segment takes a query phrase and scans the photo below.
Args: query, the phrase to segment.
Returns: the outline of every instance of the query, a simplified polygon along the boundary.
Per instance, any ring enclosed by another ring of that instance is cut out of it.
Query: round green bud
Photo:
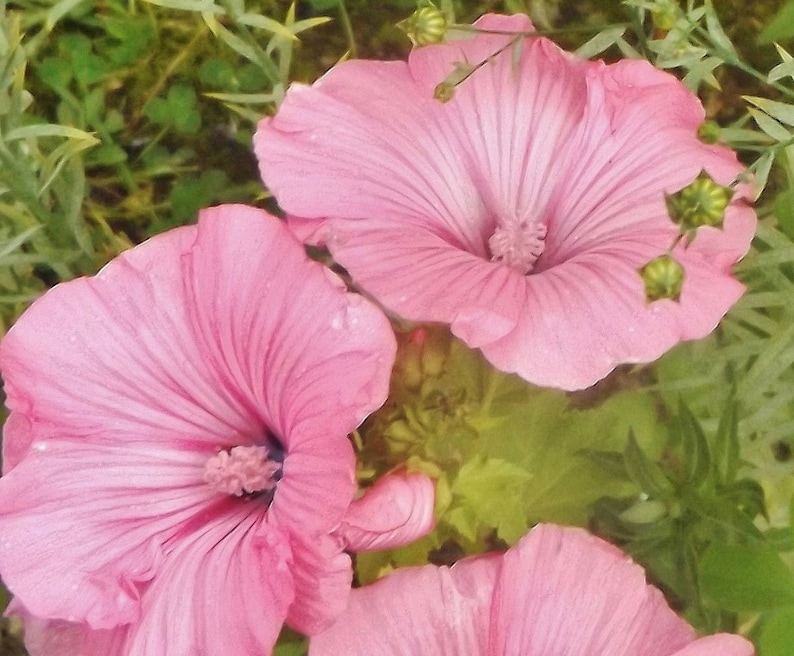
[[[685,276],[684,269],[672,256],[666,254],[653,259],[640,269],[639,272],[644,284],[646,300],[648,304],[661,299],[679,300]]]
[[[400,22],[397,26],[407,34],[413,45],[419,47],[439,43],[443,41],[447,32],[448,24],[444,13],[429,3],[420,7],[408,18]]]
[[[721,130],[719,124],[712,120],[708,120],[701,125],[698,131],[698,136],[701,141],[708,144],[714,144],[719,141]]]
[[[722,227],[725,211],[734,193],[732,189],[720,186],[716,183],[705,173],[701,173],[691,184],[674,194],[666,196],[667,209],[672,220],[681,227],[684,233],[704,225]]]

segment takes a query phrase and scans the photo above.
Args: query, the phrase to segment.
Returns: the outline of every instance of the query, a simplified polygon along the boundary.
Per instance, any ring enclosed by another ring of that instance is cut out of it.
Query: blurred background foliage
[[[358,556],[358,582],[368,582],[397,566],[424,563],[450,564],[462,556],[512,545],[534,522],[549,521],[586,526],[624,548],[642,563],[676,608],[701,631],[739,630],[754,639],[760,656],[791,656],[794,648],[794,112],[794,2],[725,0],[448,0],[438,4],[465,24],[486,11],[524,12],[565,47],[588,57],[643,57],[681,77],[702,98],[709,118],[701,137],[733,146],[754,175],[760,225],[753,249],[736,269],[749,290],[715,333],[701,342],[681,345],[652,366],[622,367],[591,390],[572,394],[529,387],[514,377],[499,373],[441,329],[398,326],[401,345],[389,402],[354,435],[363,483],[399,466],[430,473],[438,480],[437,531],[405,549]],[[57,282],[92,273],[120,251],[162,230],[193,221],[200,206],[236,200],[274,208],[258,177],[250,141],[257,119],[275,110],[291,80],[310,82],[344,57],[396,58],[406,56],[411,44],[395,25],[415,9],[414,0],[309,0],[295,4],[281,0],[0,0],[0,318],[4,331],[35,297]],[[22,653],[18,625],[5,623],[0,634],[0,654]],[[285,631],[278,655],[304,654],[301,638]]]

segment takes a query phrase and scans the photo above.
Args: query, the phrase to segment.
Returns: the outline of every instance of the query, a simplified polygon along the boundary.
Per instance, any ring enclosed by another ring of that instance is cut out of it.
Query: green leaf
[[[783,123],[790,126],[794,126],[794,105],[772,100],[765,98],[753,96],[742,96],[743,99],[759,108],[774,118]]]
[[[587,59],[603,52],[616,43],[619,38],[622,37],[626,30],[624,26],[615,26],[604,29],[577,49],[575,54],[583,58]]]
[[[763,656],[791,656],[794,645],[794,607],[777,610],[769,613],[764,616],[758,643],[759,653]]]
[[[768,610],[794,604],[794,576],[777,553],[770,549],[764,548],[714,543],[705,552],[700,564],[700,581],[705,595],[725,609],[734,612]]]
[[[40,64],[36,67],[36,72],[43,82],[56,91],[60,93],[67,88],[73,77],[72,68],[68,62],[60,58],[48,57],[42,60]]]
[[[707,0],[704,6],[705,10],[705,16],[706,26],[708,33],[713,45],[717,47],[721,56],[728,55],[728,58],[735,60],[739,58],[732,43],[725,33],[720,23],[712,4],[711,0]]]
[[[777,142],[787,142],[791,140],[793,135],[788,129],[765,113],[751,107],[749,111],[755,121],[764,133],[765,133]]]
[[[531,476],[527,471],[516,465],[501,459],[479,457],[465,463],[461,468],[452,486],[452,494],[463,500],[464,507],[470,509],[478,518],[481,524],[494,527],[500,537],[510,544],[516,542],[528,529],[527,517],[512,504],[504,503],[506,499],[522,499]]]
[[[773,19],[759,35],[759,43],[768,43],[785,40],[794,37],[794,1],[791,0],[784,5]]]
[[[224,14],[225,12],[223,8],[216,5],[214,0],[146,0],[146,2],[162,7],[187,11],[199,12],[213,14]]]
[[[717,431],[715,436],[713,454],[715,472],[719,483],[724,484],[731,482],[735,479],[739,463],[739,446],[737,409],[734,392],[728,400],[720,417]]]
[[[263,15],[257,14],[243,14],[235,18],[239,23],[264,30],[287,39],[296,41],[298,40],[294,33],[286,26],[273,19]]]
[[[767,82],[771,83],[779,80],[785,77],[790,77],[794,78],[794,57],[780,45],[775,42],[775,46],[781,59],[781,63],[774,67],[769,73],[767,78]]]
[[[88,0],[61,0],[50,8],[47,14],[45,25],[45,30],[50,31],[54,28],[58,21],[75,8],[82,3],[88,3]]]
[[[794,189],[787,189],[777,196],[774,203],[774,213],[781,231],[786,234],[789,238],[794,239]]]
[[[769,149],[753,163],[751,169],[754,173],[754,180],[756,191],[754,200],[758,200],[766,187],[771,169],[775,159],[776,153],[775,149]]]
[[[699,423],[682,399],[679,405],[679,422],[682,432],[681,436],[684,449],[684,481],[690,485],[697,487],[701,486],[707,479],[711,471],[711,456],[707,439]]]
[[[640,487],[644,492],[653,497],[659,497],[666,498],[672,496],[674,492],[674,488],[671,482],[665,475],[655,462],[650,460],[640,448],[635,437],[634,432],[630,430],[627,443],[624,453],[624,459],[627,470],[630,476]]]
[[[61,137],[83,142],[83,147],[88,147],[100,143],[98,139],[91,134],[79,129],[64,125],[56,124],[35,124],[21,127],[9,131],[5,136],[6,140],[10,141],[28,138],[57,137]]]

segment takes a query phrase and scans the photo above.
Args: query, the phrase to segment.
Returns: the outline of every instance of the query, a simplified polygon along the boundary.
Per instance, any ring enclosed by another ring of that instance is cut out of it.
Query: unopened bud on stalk
[[[679,300],[685,276],[684,269],[672,256],[665,254],[654,259],[638,270],[644,282],[646,301],[650,303],[662,299]]]
[[[396,25],[407,34],[413,45],[419,47],[443,42],[448,26],[446,16],[430,2],[423,2],[410,17],[400,22]]]

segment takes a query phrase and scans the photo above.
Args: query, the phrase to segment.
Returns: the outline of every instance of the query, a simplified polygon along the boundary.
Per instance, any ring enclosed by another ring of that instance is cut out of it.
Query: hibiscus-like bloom
[[[410,321],[450,323],[452,332],[498,367],[537,384],[573,389],[589,386],[621,363],[652,361],[678,342],[707,335],[744,290],[729,269],[748,250],[756,219],[745,199],[749,189],[741,186],[726,210],[723,227],[701,227],[688,248],[677,247],[673,254],[686,271],[681,299],[648,302],[639,270],[673,246],[679,230],[669,216],[665,197],[690,185],[704,171],[720,185],[730,185],[743,169],[729,149],[699,142],[697,132],[705,116],[701,104],[678,80],[643,61],[624,61],[610,65],[578,59],[546,39],[530,36],[507,48],[514,35],[481,34],[473,38],[414,50],[407,62],[348,61],[337,66],[312,86],[293,85],[276,115],[261,122],[254,140],[263,179],[292,220],[293,229],[307,241],[325,245],[359,285],[389,310]],[[527,18],[490,15],[475,23],[482,30],[517,32],[532,29]],[[454,71],[471,72],[446,103],[434,99],[434,89]]]
[[[4,475],[0,480],[0,574],[15,596],[15,611],[30,618],[29,645],[33,654],[68,656],[189,656],[270,654],[283,623],[310,634],[324,628],[345,605],[353,574],[345,551],[403,543],[428,531],[432,523],[432,484],[425,477],[403,474],[384,479],[355,501],[354,454],[346,435],[385,400],[396,344],[387,319],[374,305],[347,290],[337,277],[306,257],[301,246],[279,220],[251,207],[223,206],[203,211],[198,225],[173,230],[121,255],[96,276],[59,285],[31,306],[0,344],[0,361],[11,413],[4,432]]]
[[[753,656],[753,645],[739,636],[723,634],[697,639],[691,627],[672,612],[658,589],[646,584],[643,570],[613,546],[581,530],[541,524],[505,553],[465,559],[450,568],[430,566],[400,570],[369,586],[353,591],[346,611],[330,629],[311,639],[310,656],[409,656],[420,654],[447,656]]]

